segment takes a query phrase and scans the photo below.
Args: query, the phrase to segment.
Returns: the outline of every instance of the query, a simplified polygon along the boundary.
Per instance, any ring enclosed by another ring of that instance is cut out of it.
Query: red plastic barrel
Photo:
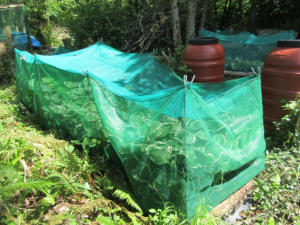
[[[225,61],[224,56],[225,56],[223,47],[218,44],[218,39],[211,37],[193,37],[189,42],[183,53],[182,63],[192,69],[192,70],[195,75],[195,82],[213,83],[220,82],[224,81],[224,67]]]
[[[287,41],[278,41],[277,48],[273,49],[266,57],[262,73],[262,91],[263,97],[264,119],[264,123],[266,128],[268,129],[272,128],[273,121],[279,121],[287,112],[282,109],[280,100],[283,99],[288,100],[292,100],[296,98],[296,96],[300,94],[300,40],[289,40]]]

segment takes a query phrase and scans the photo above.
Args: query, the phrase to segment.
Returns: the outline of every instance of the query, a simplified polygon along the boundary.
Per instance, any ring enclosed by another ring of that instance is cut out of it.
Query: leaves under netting
[[[160,64],[150,55],[125,54],[99,42],[94,45],[82,50],[63,55],[49,56],[30,55],[25,52],[17,51],[17,82],[20,86],[19,95],[23,102],[21,89],[32,94],[31,107],[41,124],[48,128],[54,129],[61,135],[81,140],[87,137],[101,140],[101,144],[110,143],[114,148],[104,148],[106,155],[117,167],[125,172],[136,199],[143,210],[162,207],[166,201],[172,202],[178,210],[191,217],[199,203],[204,197],[209,208],[213,207],[233,192],[232,185],[238,189],[264,168],[264,144],[262,124],[260,78],[255,76],[225,82],[220,84],[200,85],[185,84],[171,70]],[[31,78],[35,80],[33,89],[29,86]],[[127,196],[115,193],[120,199]],[[82,164],[80,170],[86,166]]]

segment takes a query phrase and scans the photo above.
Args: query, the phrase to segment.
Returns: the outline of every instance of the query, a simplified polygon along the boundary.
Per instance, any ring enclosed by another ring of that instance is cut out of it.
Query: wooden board
[[[230,210],[239,203],[242,199],[246,197],[248,193],[249,193],[253,190],[254,186],[254,182],[255,181],[251,180],[244,186],[237,191],[229,197],[214,208],[209,214],[221,217],[222,217]]]
[[[255,74],[253,72],[249,72],[235,71],[231,71],[225,70],[224,73],[225,75],[238,76],[247,76]]]
[[[0,4],[0,9],[3,9],[17,7],[22,7],[25,5],[23,4],[12,4],[8,5],[2,6]]]

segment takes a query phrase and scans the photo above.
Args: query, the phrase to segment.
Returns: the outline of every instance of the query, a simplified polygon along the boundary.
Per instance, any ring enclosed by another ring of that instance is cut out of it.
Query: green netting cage
[[[17,89],[21,101],[34,112],[41,124],[71,138],[79,139],[90,137],[108,141],[114,147],[106,152],[111,158],[116,157],[121,163],[137,201],[144,211],[163,207],[165,203],[171,203],[189,218],[193,216],[197,207],[201,206],[210,210],[245,184],[264,169],[265,146],[262,113],[262,106],[260,76],[252,76],[216,84],[196,84],[185,82],[166,66],[158,62],[152,54],[123,53],[99,42],[82,50],[52,56],[32,55],[28,52],[16,50],[16,65]]]
[[[0,6],[0,81],[5,80],[10,80],[12,75],[13,67],[13,48],[16,47],[23,50],[26,50],[30,44],[28,25],[26,10],[25,6],[21,4],[14,4],[12,5]]]
[[[258,67],[263,67],[264,62],[265,58],[271,50],[277,46],[277,40],[289,40],[294,39],[294,31],[290,30],[282,32],[275,34],[264,36],[257,36],[253,34],[246,31],[237,34],[231,35],[227,35],[226,32],[216,31],[218,32],[212,32],[205,29],[200,30],[200,36],[209,37],[214,37],[218,38],[220,43],[224,49],[225,53],[225,69],[233,71],[237,71],[252,72],[252,67],[256,72]]]
[[[73,51],[75,51],[68,48],[65,48],[61,46],[58,46],[56,49],[48,54],[46,55],[56,55],[68,53]]]

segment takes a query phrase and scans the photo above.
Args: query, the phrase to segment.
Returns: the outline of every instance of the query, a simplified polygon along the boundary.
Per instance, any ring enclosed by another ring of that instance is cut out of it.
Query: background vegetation
[[[173,50],[188,41],[190,37],[198,34],[200,29],[204,27],[210,30],[223,29],[232,30],[236,32],[247,30],[257,34],[262,29],[293,29],[298,31],[300,24],[299,19],[300,2],[295,0],[173,0],[57,0],[0,0],[0,4],[15,3],[25,3],[28,9],[31,32],[47,46],[56,46],[62,43],[57,40],[72,38],[65,41],[68,45],[72,45],[77,48],[83,47],[100,39],[118,49],[134,52],[154,52],[169,48]]]
[[[101,143],[95,140],[73,141],[69,142],[59,139],[53,131],[44,131],[35,123],[34,119],[17,101],[15,85],[0,84],[0,224],[188,224],[169,204],[163,209],[142,213],[127,187],[124,175],[116,168],[112,167],[105,155],[98,147]],[[41,40],[44,47],[54,47],[61,45],[72,48],[80,48],[100,40],[118,49],[130,52],[153,52],[176,70],[187,72],[187,69],[179,65],[181,55],[184,44],[203,27],[211,30],[227,29],[229,33],[247,30],[258,34],[263,29],[290,29],[299,31],[300,23],[299,17],[300,1],[296,0],[285,1],[281,0],[63,0],[21,0],[17,1],[0,0],[0,4],[25,3],[28,10],[31,33]],[[299,119],[297,128],[297,115],[299,115],[299,100],[284,105],[290,112],[276,127],[275,131],[267,136],[268,148],[266,154],[266,169],[255,180],[255,191],[247,198],[253,205],[249,211],[242,213],[242,217],[236,224],[299,224],[299,195],[299,174],[300,170],[299,153],[300,148]],[[224,224],[225,220],[208,215],[204,209],[199,209],[197,216],[193,219],[192,224]]]

